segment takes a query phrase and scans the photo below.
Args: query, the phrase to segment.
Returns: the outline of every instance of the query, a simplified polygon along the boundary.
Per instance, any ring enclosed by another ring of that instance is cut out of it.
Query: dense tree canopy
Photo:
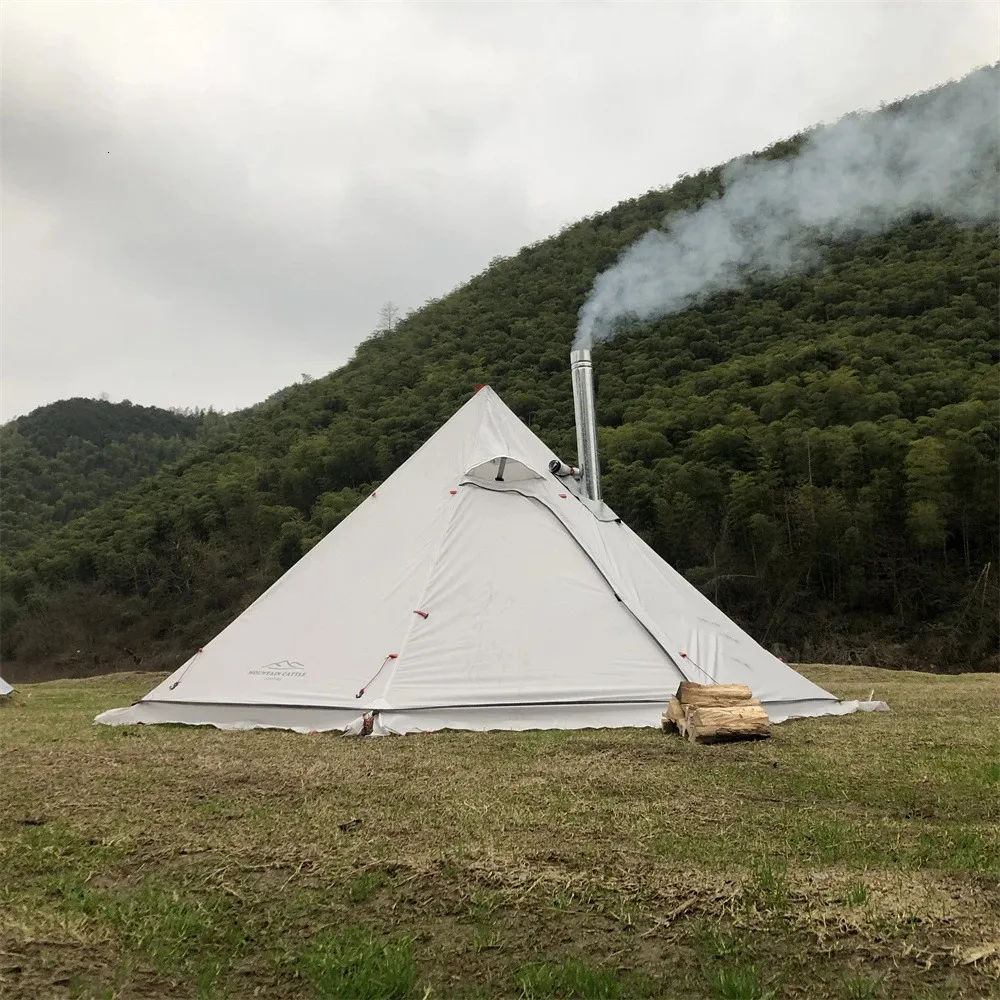
[[[995,224],[967,230],[934,218],[915,218],[890,233],[827,247],[822,265],[809,273],[750,285],[658,322],[630,329],[594,351],[605,498],[634,529],[765,644],[789,657],[840,659],[954,670],[997,667],[998,282],[1000,263]],[[59,656],[72,646],[108,656],[125,647],[167,657],[202,644],[346,515],[468,398],[477,382],[488,382],[553,449],[571,460],[575,452],[568,359],[577,313],[597,273],[665,215],[718,194],[721,172],[713,169],[627,202],[492,265],[468,284],[363,341],[350,363],[327,377],[300,384],[218,426],[212,435],[149,478],[4,558],[4,656]],[[795,155],[794,139],[761,155]]]
[[[0,457],[2,461],[3,489],[0,499],[0,541],[7,556],[37,541],[47,530],[66,523],[187,453],[225,418],[215,413],[187,413],[94,399],[74,398],[43,406],[0,427]]]

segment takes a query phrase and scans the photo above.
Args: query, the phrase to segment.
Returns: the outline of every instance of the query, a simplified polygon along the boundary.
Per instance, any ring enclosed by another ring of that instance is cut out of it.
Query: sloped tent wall
[[[11,695],[13,692],[13,687],[2,678],[0,678],[0,697],[5,697]]]
[[[444,728],[459,722],[462,728],[566,728],[572,719],[594,718],[593,725],[634,725],[662,710],[666,690],[675,689],[682,677],[639,623],[620,608],[604,578],[559,520],[518,492],[502,493],[470,486],[464,489],[422,598],[429,617],[415,617],[403,651],[386,678],[379,721],[381,731],[406,731]]]
[[[209,644],[135,705],[96,717],[103,724],[175,722],[233,728],[360,731],[365,714],[375,713],[374,732],[399,733],[447,728],[502,729],[656,726],[680,679],[748,682],[775,719],[855,711],[859,703],[839,701],[761,648],[608,511],[596,514],[574,483],[548,473],[553,453],[486,387],[477,393],[374,493]]]

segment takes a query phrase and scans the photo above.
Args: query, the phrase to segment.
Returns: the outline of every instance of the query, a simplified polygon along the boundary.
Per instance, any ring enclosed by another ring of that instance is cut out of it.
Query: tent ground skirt
[[[458,706],[377,711],[371,730],[373,735],[420,733],[449,729],[471,731],[521,731],[558,729],[659,728],[668,697],[661,702],[632,702],[494,706]],[[225,730],[280,728],[304,733],[333,731],[356,735],[362,732],[365,717],[362,709],[301,706],[196,704],[144,701],[129,707],[109,710],[97,717],[96,722],[109,725],[148,724],[177,724],[214,727]],[[804,702],[777,702],[763,705],[774,723],[796,718],[849,714],[865,707],[856,701],[817,700]]]

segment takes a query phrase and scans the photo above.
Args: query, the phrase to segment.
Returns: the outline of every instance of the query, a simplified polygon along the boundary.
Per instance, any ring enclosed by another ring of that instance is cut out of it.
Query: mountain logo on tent
[[[248,671],[249,676],[275,677],[279,678],[292,677],[305,677],[304,665],[295,661],[284,660],[270,663],[261,667],[253,668]]]

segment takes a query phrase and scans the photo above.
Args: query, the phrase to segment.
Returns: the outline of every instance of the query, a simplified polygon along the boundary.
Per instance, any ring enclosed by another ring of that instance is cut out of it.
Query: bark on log
[[[765,710],[758,705],[742,705],[744,706],[690,708],[685,712],[687,736],[693,743],[712,743],[736,740],[765,738],[770,735],[771,725]]]
[[[752,692],[749,686],[742,684],[723,684],[703,685],[688,681],[682,681],[679,687],[676,696],[682,705],[691,705],[699,707],[725,707],[734,705],[747,704],[752,697]]]

